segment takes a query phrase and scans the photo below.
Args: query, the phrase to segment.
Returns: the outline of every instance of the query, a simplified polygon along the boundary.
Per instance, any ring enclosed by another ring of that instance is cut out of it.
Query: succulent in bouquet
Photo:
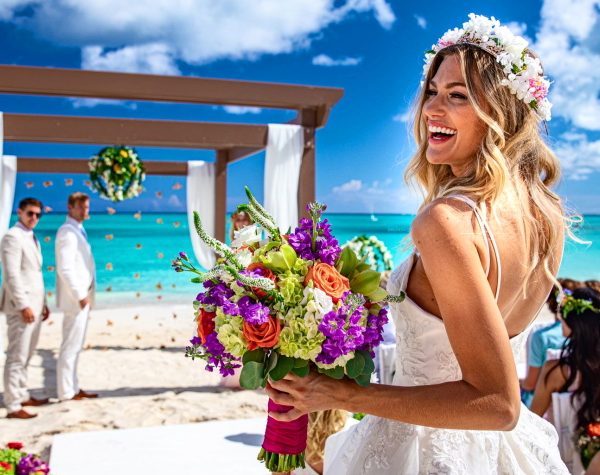
[[[315,202],[307,206],[308,218],[302,218],[293,232],[281,233],[275,221],[246,188],[249,203],[237,207],[250,215],[255,223],[237,232],[230,247],[209,236],[203,228],[198,213],[194,213],[194,221],[199,237],[219,255],[216,266],[206,272],[199,271],[184,252],[180,253],[171,264],[177,272],[187,271],[196,274],[191,280],[204,286],[194,301],[197,331],[186,351],[186,357],[205,360],[208,372],[217,369],[224,376],[232,374],[241,366],[240,385],[248,389],[264,388],[268,380],[279,380],[291,371],[302,378],[314,370],[336,379],[350,378],[360,385],[369,385],[374,368],[374,349],[382,341],[383,327],[388,320],[387,303],[403,300],[404,295],[390,296],[380,285],[381,274],[357,256],[351,247],[340,248],[327,220],[321,218],[326,206]],[[306,415],[289,423],[268,418],[264,441],[258,457],[271,471],[288,471],[304,465],[308,419]],[[286,412],[292,408],[269,401],[269,411]]]

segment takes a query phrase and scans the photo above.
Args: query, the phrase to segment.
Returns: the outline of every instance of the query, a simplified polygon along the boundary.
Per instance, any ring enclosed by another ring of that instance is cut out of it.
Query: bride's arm
[[[351,412],[361,412],[420,425],[457,429],[509,430],[515,426],[520,408],[519,385],[512,353],[506,328],[483,269],[474,240],[470,212],[458,210],[453,206],[439,202],[432,205],[415,219],[412,234],[441,313],[452,348],[460,365],[463,380],[426,386],[408,387],[374,385],[364,388],[349,380],[337,381],[314,373],[302,379],[289,374],[284,380],[271,383],[267,389],[270,397],[280,404],[292,405],[295,409],[286,414],[270,414],[280,420],[292,420],[304,413],[338,407]]]

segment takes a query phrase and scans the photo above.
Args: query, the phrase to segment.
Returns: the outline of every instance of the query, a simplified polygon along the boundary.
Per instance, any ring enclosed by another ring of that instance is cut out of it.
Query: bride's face
[[[444,164],[450,166],[455,176],[463,176],[468,173],[475,158],[481,146],[486,130],[486,125],[478,116],[469,100],[465,83],[461,70],[459,60],[456,55],[451,55],[444,58],[436,73],[428,85],[426,92],[427,98],[423,106],[423,115],[428,125],[428,142],[426,157],[430,163],[438,165]]]

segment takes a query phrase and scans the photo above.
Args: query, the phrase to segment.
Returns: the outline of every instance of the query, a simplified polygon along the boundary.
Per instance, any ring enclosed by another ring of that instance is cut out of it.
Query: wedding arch
[[[241,106],[293,110],[297,112],[296,117],[287,124],[251,124],[186,121],[85,117],[79,116],[3,113],[3,141],[107,145],[112,144],[172,148],[207,149],[215,151],[215,162],[144,161],[148,175],[171,175],[188,176],[188,214],[192,206],[211,205],[202,212],[216,239],[224,240],[226,229],[227,168],[231,164],[266,149],[265,196],[267,209],[270,198],[276,219],[279,215],[284,223],[303,213],[304,206],[315,199],[315,130],[326,125],[331,109],[343,96],[343,89],[273,83],[174,76],[166,76],[53,68],[0,65],[0,93],[101,99]],[[88,159],[20,157],[13,164],[14,172],[63,173],[88,173]],[[203,265],[209,266],[213,257],[190,230],[195,254]],[[268,187],[286,187],[287,194],[274,202]],[[8,205],[7,190],[0,189],[0,203],[5,210],[12,207],[12,196]],[[0,187],[9,180],[10,167],[0,167]],[[199,187],[214,200],[205,200],[191,189]]]

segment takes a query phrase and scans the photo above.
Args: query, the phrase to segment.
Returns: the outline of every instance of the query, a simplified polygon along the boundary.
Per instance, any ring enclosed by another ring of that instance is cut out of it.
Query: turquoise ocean
[[[85,226],[97,264],[98,304],[103,307],[142,304],[153,304],[161,301],[187,303],[193,299],[201,287],[188,281],[191,274],[174,272],[170,266],[171,259],[181,250],[193,255],[189,238],[187,215],[182,213],[172,214],[143,213],[138,217],[131,213],[118,213],[113,215],[103,214],[93,214]],[[364,214],[341,214],[327,213],[326,216],[332,226],[334,234],[342,244],[358,234],[374,235],[384,242],[391,252],[396,266],[410,253],[404,242],[414,216],[389,214],[374,215]],[[600,216],[584,216],[584,224],[577,234],[580,239],[592,242],[582,245],[572,241],[567,242],[559,276],[577,279],[600,279]],[[50,303],[54,305],[54,240],[57,229],[65,220],[65,214],[53,213],[44,216],[36,229],[36,234],[42,245],[46,291],[51,292]],[[14,214],[11,225],[17,220]]]

